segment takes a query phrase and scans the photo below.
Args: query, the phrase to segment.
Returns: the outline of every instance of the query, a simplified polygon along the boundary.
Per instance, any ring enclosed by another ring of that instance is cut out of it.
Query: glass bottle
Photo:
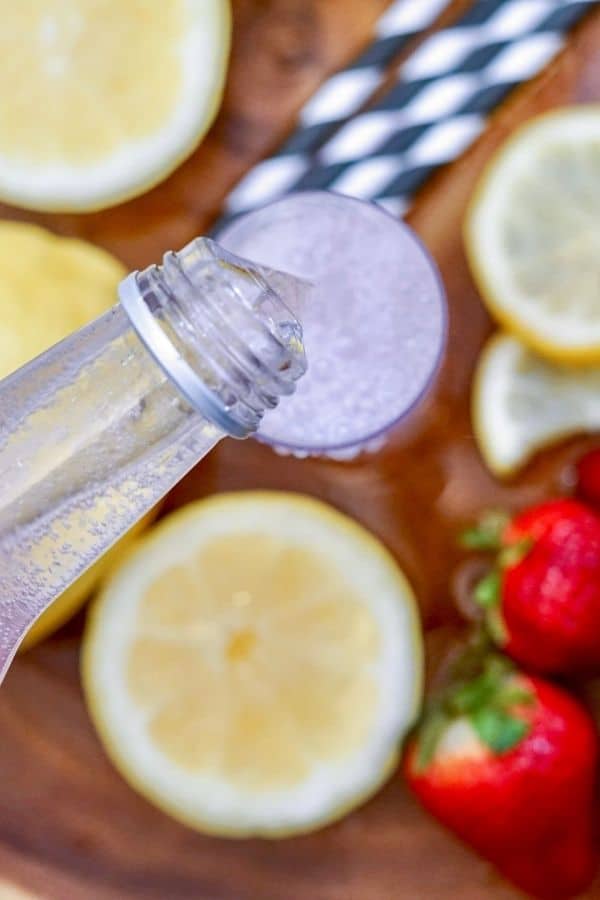
[[[133,525],[225,435],[242,438],[255,431],[265,411],[276,406],[280,397],[291,393],[305,366],[301,329],[285,302],[296,302],[307,286],[297,279],[262,269],[228,253],[209,239],[197,239],[178,253],[166,253],[162,265],[130,274],[119,287],[119,304],[0,383],[0,679],[23,636],[42,611]]]

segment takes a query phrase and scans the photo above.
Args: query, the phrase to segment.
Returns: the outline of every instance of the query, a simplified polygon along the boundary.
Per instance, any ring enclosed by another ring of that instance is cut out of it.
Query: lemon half
[[[480,358],[474,381],[472,412],[474,431],[482,454],[490,470],[500,476],[511,476],[539,450],[557,441],[578,433],[600,429],[600,365],[574,366],[553,363],[540,357],[512,336],[501,334],[490,339]]]
[[[422,647],[414,596],[406,579],[384,547],[359,525],[318,501],[291,494],[250,492],[220,496],[190,505],[169,517],[148,533],[104,588],[91,609],[83,645],[83,682],[90,713],[108,753],[125,779],[165,812],[198,829],[222,835],[278,837],[311,829],[335,819],[373,793],[395,766],[403,737],[413,721],[421,698]]]
[[[0,44],[0,198],[31,209],[55,211],[83,211],[102,208],[140,193],[167,176],[196,146],[212,122],[220,102],[229,52],[230,16],[228,0],[31,0],[3,4]]]
[[[589,105],[559,110],[537,118],[520,129],[500,150],[486,168],[476,190],[465,221],[465,241],[469,261],[483,299],[493,316],[527,345],[544,356],[557,361],[576,363],[600,362],[600,106]]]

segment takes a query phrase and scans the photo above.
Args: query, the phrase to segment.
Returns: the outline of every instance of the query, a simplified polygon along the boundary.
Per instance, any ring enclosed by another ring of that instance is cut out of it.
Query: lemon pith
[[[387,551],[359,526],[319,502],[292,495],[252,492],[222,496],[195,504],[175,514],[140,542],[137,551],[107,584],[91,612],[84,643],[82,670],[88,706],[106,749],[127,781],[169,814],[197,828],[219,834],[281,836],[308,830],[335,818],[373,792],[394,766],[402,737],[412,722],[420,698],[422,654],[413,592]]]

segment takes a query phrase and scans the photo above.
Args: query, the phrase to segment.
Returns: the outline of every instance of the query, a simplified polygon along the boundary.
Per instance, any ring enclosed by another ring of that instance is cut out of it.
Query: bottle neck
[[[296,381],[306,370],[301,327],[281,297],[287,286],[293,294],[308,287],[291,276],[276,272],[278,291],[273,290],[266,273],[247,261],[228,253],[211,239],[201,238],[193,241],[177,253],[170,252],[165,255],[162,266],[153,265],[141,272],[134,272],[119,287],[120,300],[134,328],[150,353],[192,406],[230,436],[242,438],[257,430],[265,411],[276,406],[281,396],[293,393]]]

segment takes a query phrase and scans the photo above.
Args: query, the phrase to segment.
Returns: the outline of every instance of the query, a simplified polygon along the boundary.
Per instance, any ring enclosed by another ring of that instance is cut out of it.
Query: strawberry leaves
[[[488,708],[484,707],[474,711],[471,717],[471,721],[478,735],[484,744],[497,754],[507,752],[520,743],[529,732],[529,725],[523,720],[511,715],[502,709],[492,707]]]
[[[467,716],[482,742],[495,753],[506,752],[516,746],[529,732],[529,724],[514,712],[515,707],[532,703],[532,697],[514,677],[514,668],[508,659],[497,654],[493,654],[486,657],[483,663],[481,674],[463,686],[456,689],[451,697],[451,704],[457,712]]]
[[[485,612],[484,620],[489,635],[497,645],[502,646],[506,643],[507,635],[501,611],[502,587],[504,572],[508,569],[519,564],[527,555],[533,546],[532,538],[526,537],[511,543],[506,543],[503,537],[510,519],[502,512],[490,512],[483,516],[478,525],[463,532],[460,538],[461,545],[469,549],[495,553],[495,562],[493,567],[476,585],[473,591],[473,599]]]
[[[424,770],[434,756],[438,745],[449,725],[456,719],[467,719],[483,745],[495,754],[505,753],[518,746],[529,732],[530,726],[523,714],[522,707],[533,702],[533,698],[516,675],[513,664],[504,656],[490,651],[490,641],[503,646],[507,637],[501,609],[503,578],[507,569],[520,563],[533,547],[533,541],[528,537],[510,541],[506,528],[511,519],[503,512],[491,512],[482,517],[477,526],[464,531],[460,539],[462,546],[472,550],[494,553],[494,567],[474,586],[473,597],[484,612],[483,621],[451,669],[449,684],[428,702],[420,729],[416,761],[417,769]]]
[[[427,704],[424,720],[419,730],[417,769],[422,771],[428,766],[445,731],[451,722],[459,718],[467,718],[483,744],[496,754],[508,752],[517,746],[529,733],[530,726],[519,711],[519,707],[532,704],[533,697],[521,680],[516,677],[513,664],[500,654],[488,652],[487,640],[478,633],[455,663],[453,667],[450,683]]]
[[[509,522],[509,517],[501,511],[491,511],[482,516],[477,525],[463,531],[460,537],[460,544],[467,549],[483,551],[498,551],[501,546],[502,533]]]
[[[501,574],[499,570],[494,569],[477,583],[473,594],[474,598],[479,605],[486,609],[492,608],[497,605],[500,599],[501,581]]]
[[[425,715],[418,730],[418,742],[415,768],[417,772],[424,772],[433,758],[438,745],[450,721],[449,716],[442,706],[432,703],[427,706]]]

